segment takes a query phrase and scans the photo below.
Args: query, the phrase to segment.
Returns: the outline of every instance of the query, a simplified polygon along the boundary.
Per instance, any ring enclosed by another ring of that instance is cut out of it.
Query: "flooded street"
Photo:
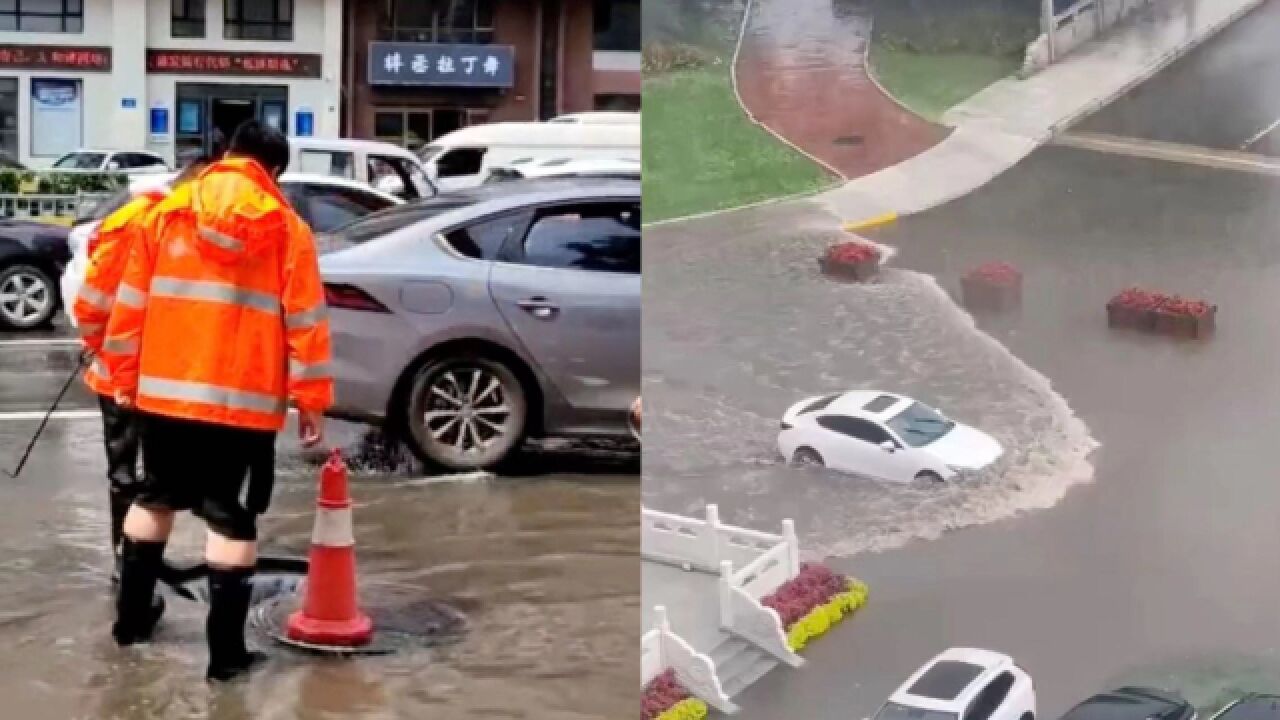
[[[105,469],[99,421],[71,416],[51,423],[20,479],[4,479],[0,519],[0,684],[8,715],[32,720],[190,718],[244,719],[473,717],[581,720],[615,717],[614,708],[634,702],[638,662],[634,647],[639,614],[637,455],[623,448],[579,448],[530,454],[519,477],[431,478],[412,473],[353,472],[352,483],[362,601],[391,597],[431,598],[465,612],[471,628],[459,644],[391,656],[341,660],[310,658],[271,647],[272,661],[246,683],[214,688],[205,683],[204,607],[173,596],[154,643],[122,652],[112,641]],[[32,343],[10,335],[0,338],[0,463],[11,470],[74,360],[74,347]],[[264,553],[306,556],[312,532],[317,469],[298,454],[291,426],[282,437],[275,500],[260,525]],[[199,561],[205,535],[200,522],[181,516],[167,555],[182,565]],[[330,441],[353,448],[361,435],[359,427],[330,424]],[[88,410],[93,398],[77,386],[64,402],[63,410]]]
[[[871,34],[871,20],[868,9],[858,3],[841,0],[826,2],[796,2],[792,0],[753,0],[737,64],[737,81],[742,103],[757,120],[846,177],[858,177],[899,163],[938,143],[948,131],[919,118],[879,91],[866,72],[866,57]]]
[[[1272,360],[1280,335],[1271,310],[1280,304],[1280,181],[1270,174],[1229,171],[1202,160],[1175,162],[1049,146],[969,197],[899,223],[874,238],[898,251],[878,285],[834,285],[818,276],[815,258],[836,235],[839,219],[806,202],[760,209],[650,232],[646,287],[646,396],[651,441],[646,451],[645,503],[686,513],[705,501],[720,501],[728,521],[768,528],[781,517],[795,517],[804,547],[869,582],[872,602],[845,631],[806,650],[806,668],[774,672],[742,694],[743,718],[776,718],[792,712],[816,719],[866,717],[919,665],[947,646],[978,646],[1007,651],[1035,677],[1041,716],[1052,717],[1104,687],[1135,681],[1177,689],[1206,709],[1232,691],[1280,688],[1277,547],[1280,543],[1275,439],[1280,423],[1280,368]],[[778,419],[787,405],[810,394],[874,387],[915,396],[1000,438],[1010,452],[990,478],[944,489],[886,485],[786,468],[774,449]],[[1144,102],[1161,109],[1146,117],[1203,129],[1204,139],[1183,135],[1178,141],[1264,152],[1268,144],[1248,141],[1274,121],[1250,98],[1280,73],[1274,38],[1280,23],[1280,4],[1272,2],[1086,125],[1088,130],[1143,139],[1162,136],[1134,125]],[[1135,284],[1209,299],[1220,306],[1218,335],[1207,343],[1178,342],[1108,330],[1103,306],[1114,293]],[[1026,274],[1022,312],[974,321],[950,300],[963,271],[990,260],[1013,262]],[[1240,133],[1229,128],[1237,102],[1261,122]],[[1207,111],[1198,91],[1213,75],[1216,103]]]

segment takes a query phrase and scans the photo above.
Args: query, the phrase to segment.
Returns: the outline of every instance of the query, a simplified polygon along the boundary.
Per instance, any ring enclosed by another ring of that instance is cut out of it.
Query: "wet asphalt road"
[[[900,252],[876,286],[832,286],[818,276],[814,259],[837,236],[836,219],[803,202],[650,231],[646,275],[646,504],[685,511],[719,499],[731,521],[769,528],[779,515],[795,517],[805,547],[869,582],[872,602],[851,623],[806,650],[806,668],[775,671],[737,698],[746,718],[859,718],[869,716],[912,671],[945,646],[970,645],[1008,651],[1035,676],[1041,717],[1055,717],[1091,693],[1129,681],[1174,688],[1208,710],[1239,690],[1280,690],[1277,546],[1280,542],[1275,440],[1280,424],[1280,369],[1272,361],[1280,336],[1272,311],[1280,302],[1280,185],[1275,178],[1049,146],[974,194],[876,235]],[[771,444],[784,406],[811,393],[876,386],[919,396],[1001,437],[1013,457],[993,476],[970,488],[887,487],[781,467]],[[1280,3],[1273,2],[1084,126],[1088,129],[1223,148],[1236,148],[1280,116],[1280,47],[1273,41]],[[1218,337],[1207,343],[1182,343],[1108,330],[1103,306],[1112,294],[1133,283],[1208,298],[1220,306]],[[947,299],[964,271],[989,259],[1014,262],[1027,276],[1022,312],[972,322]]]
[[[298,656],[271,647],[273,660],[246,683],[211,689],[204,681],[203,607],[172,597],[156,643],[122,652],[108,638],[112,610],[108,582],[105,466],[97,418],[53,420],[21,478],[0,480],[0,691],[6,707],[0,715],[35,720],[130,720],[184,718],[514,718],[580,720],[616,717],[616,708],[634,706],[637,664],[634,635],[639,624],[638,521],[638,456],[624,449],[599,447],[528,453],[514,477],[429,477],[410,469],[359,468],[351,474],[362,600],[376,604],[434,598],[466,613],[471,629],[458,645],[379,658],[339,661]],[[0,334],[0,464],[10,470],[76,358],[74,346],[34,342],[38,336]],[[275,499],[261,526],[264,551],[305,556],[312,529],[317,471],[288,434],[282,434]],[[168,555],[180,563],[195,563],[203,549],[203,529],[190,517],[180,519]],[[357,426],[330,423],[329,440],[351,451],[364,433]],[[95,399],[76,383],[63,405],[64,412],[93,408]]]

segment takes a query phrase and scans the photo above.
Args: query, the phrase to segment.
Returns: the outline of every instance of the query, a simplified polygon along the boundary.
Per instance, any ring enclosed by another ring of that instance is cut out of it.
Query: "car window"
[[[349,152],[309,149],[304,149],[299,154],[299,166],[297,172],[322,174],[349,179],[355,179],[355,158],[353,153]]]
[[[819,425],[829,430],[869,443],[877,445],[892,439],[888,432],[874,423],[862,419],[839,415],[826,415],[817,419]]]
[[[105,158],[105,153],[71,153],[64,156],[54,163],[53,168],[58,169],[95,170],[102,168]]]
[[[455,177],[464,177],[478,174],[481,170],[487,149],[483,148],[455,148],[443,154],[436,160],[438,177],[442,178]]]
[[[455,251],[467,257],[488,260],[496,259],[509,238],[522,229],[528,219],[528,213],[512,213],[485,219],[445,233],[445,240]]]
[[[314,185],[308,188],[305,202],[306,210],[303,214],[315,233],[328,233],[348,225],[360,218],[388,207],[394,204],[385,198],[351,189]]]
[[[1006,699],[1015,679],[1011,673],[1003,672],[994,679],[974,698],[964,716],[964,720],[989,720],[994,713]]]
[[[377,155],[370,155],[367,160],[368,180],[369,184],[387,191],[378,183],[386,178],[394,178],[399,180],[399,192],[407,200],[413,200],[422,196],[417,188],[424,186],[422,182],[425,178],[417,164],[402,158]]]
[[[635,203],[597,203],[555,208],[539,214],[524,241],[523,248],[523,263],[535,266],[631,274],[639,274],[641,269],[640,207]]]
[[[342,229],[341,234],[345,241],[352,244],[360,244],[403,229],[441,214],[467,206],[471,202],[466,199],[446,196],[440,196],[434,199],[396,206],[367,216]]]
[[[876,715],[874,720],[957,720],[958,716],[954,713],[908,706],[897,703],[889,702],[884,705]]]

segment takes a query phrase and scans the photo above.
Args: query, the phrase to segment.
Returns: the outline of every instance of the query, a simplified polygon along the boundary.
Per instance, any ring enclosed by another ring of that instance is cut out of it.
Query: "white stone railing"
[[[727,560],[739,567],[747,565],[782,542],[794,542],[794,537],[765,533],[720,523],[717,505],[707,505],[705,520],[642,508],[642,558],[715,574],[720,572],[720,563]]]
[[[751,574],[750,579],[754,581],[750,589],[739,582],[737,575],[727,560],[722,565],[719,586],[721,627],[750,641],[783,662],[794,667],[803,665],[803,659],[789,648],[785,629],[777,612],[761,603],[760,599],[794,576],[781,573],[777,569],[786,567],[785,561],[778,560],[766,574]]]
[[[1061,13],[1054,14],[1051,20],[1047,14],[1042,22],[1042,29],[1046,21],[1051,22],[1053,27],[1052,44],[1044,31],[1028,46],[1022,72],[1024,76],[1039,71],[1060,60],[1075,49],[1099,36],[1141,7],[1159,2],[1168,4],[1169,0],[1079,0]]]
[[[725,693],[718,677],[714,663],[707,654],[699,653],[671,630],[666,610],[663,606],[656,606],[655,610],[656,626],[642,637],[641,650],[642,686],[667,669],[672,669],[680,683],[691,693],[723,713],[734,714],[739,710]]]

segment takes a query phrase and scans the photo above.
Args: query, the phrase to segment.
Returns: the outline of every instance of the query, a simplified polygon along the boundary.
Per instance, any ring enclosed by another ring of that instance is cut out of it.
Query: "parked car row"
[[[1035,720],[1037,713],[1035,690],[1031,677],[1008,656],[997,652],[968,648],[952,648],[933,658],[908,679],[877,712],[874,720]],[[1060,720],[1197,720],[1198,714],[1194,706],[1175,692],[1147,687],[1127,686],[1097,694],[1079,703],[1065,713]],[[1223,706],[1210,720],[1280,720],[1280,694],[1247,694]]]

